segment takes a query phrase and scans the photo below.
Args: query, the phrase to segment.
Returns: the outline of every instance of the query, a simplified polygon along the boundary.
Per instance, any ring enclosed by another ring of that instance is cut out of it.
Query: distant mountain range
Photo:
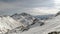
[[[34,17],[38,18],[42,20],[46,20],[49,19],[56,16],[54,15],[56,14],[49,14],[47,15],[38,15]]]

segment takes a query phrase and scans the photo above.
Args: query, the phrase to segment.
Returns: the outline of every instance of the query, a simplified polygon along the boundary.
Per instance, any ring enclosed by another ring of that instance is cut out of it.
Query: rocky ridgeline
[[[40,23],[40,25],[43,25],[44,23],[45,22],[41,20],[32,16],[32,15],[25,13],[17,14],[17,13],[11,16],[11,17],[16,20],[22,23],[23,24],[25,24],[23,25],[27,27],[33,25],[36,23]]]

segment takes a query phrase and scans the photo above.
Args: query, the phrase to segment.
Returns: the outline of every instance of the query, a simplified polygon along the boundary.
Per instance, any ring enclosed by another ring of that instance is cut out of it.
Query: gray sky
[[[32,13],[37,14],[41,11],[38,10],[43,9],[49,9],[54,8],[55,4],[54,5],[54,0],[0,0],[0,15],[6,14],[10,15],[9,14],[19,13],[24,12],[31,13],[32,15]],[[34,13],[34,12],[35,12],[36,13]]]

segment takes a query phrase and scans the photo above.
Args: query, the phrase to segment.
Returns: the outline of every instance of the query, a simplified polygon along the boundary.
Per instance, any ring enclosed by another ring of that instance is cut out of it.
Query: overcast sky
[[[33,14],[33,13],[36,14],[45,13],[41,11],[44,9],[45,11],[45,9],[49,9],[50,11],[50,9],[55,10],[52,8],[55,8],[55,2],[56,2],[57,4],[58,0],[57,3],[56,1],[57,0],[0,0],[0,15],[6,14],[10,14],[17,13],[25,12]],[[48,11],[45,12],[48,13]],[[51,13],[52,13],[52,12],[51,11]]]

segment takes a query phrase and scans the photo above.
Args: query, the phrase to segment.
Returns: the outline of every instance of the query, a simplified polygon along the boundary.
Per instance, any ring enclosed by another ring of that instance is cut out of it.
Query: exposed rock
[[[60,34],[60,31],[52,31],[54,32],[50,32],[47,34]]]
[[[50,34],[57,34],[57,32],[55,31],[53,32],[47,33]]]
[[[56,16],[60,15],[60,11],[55,15]]]

